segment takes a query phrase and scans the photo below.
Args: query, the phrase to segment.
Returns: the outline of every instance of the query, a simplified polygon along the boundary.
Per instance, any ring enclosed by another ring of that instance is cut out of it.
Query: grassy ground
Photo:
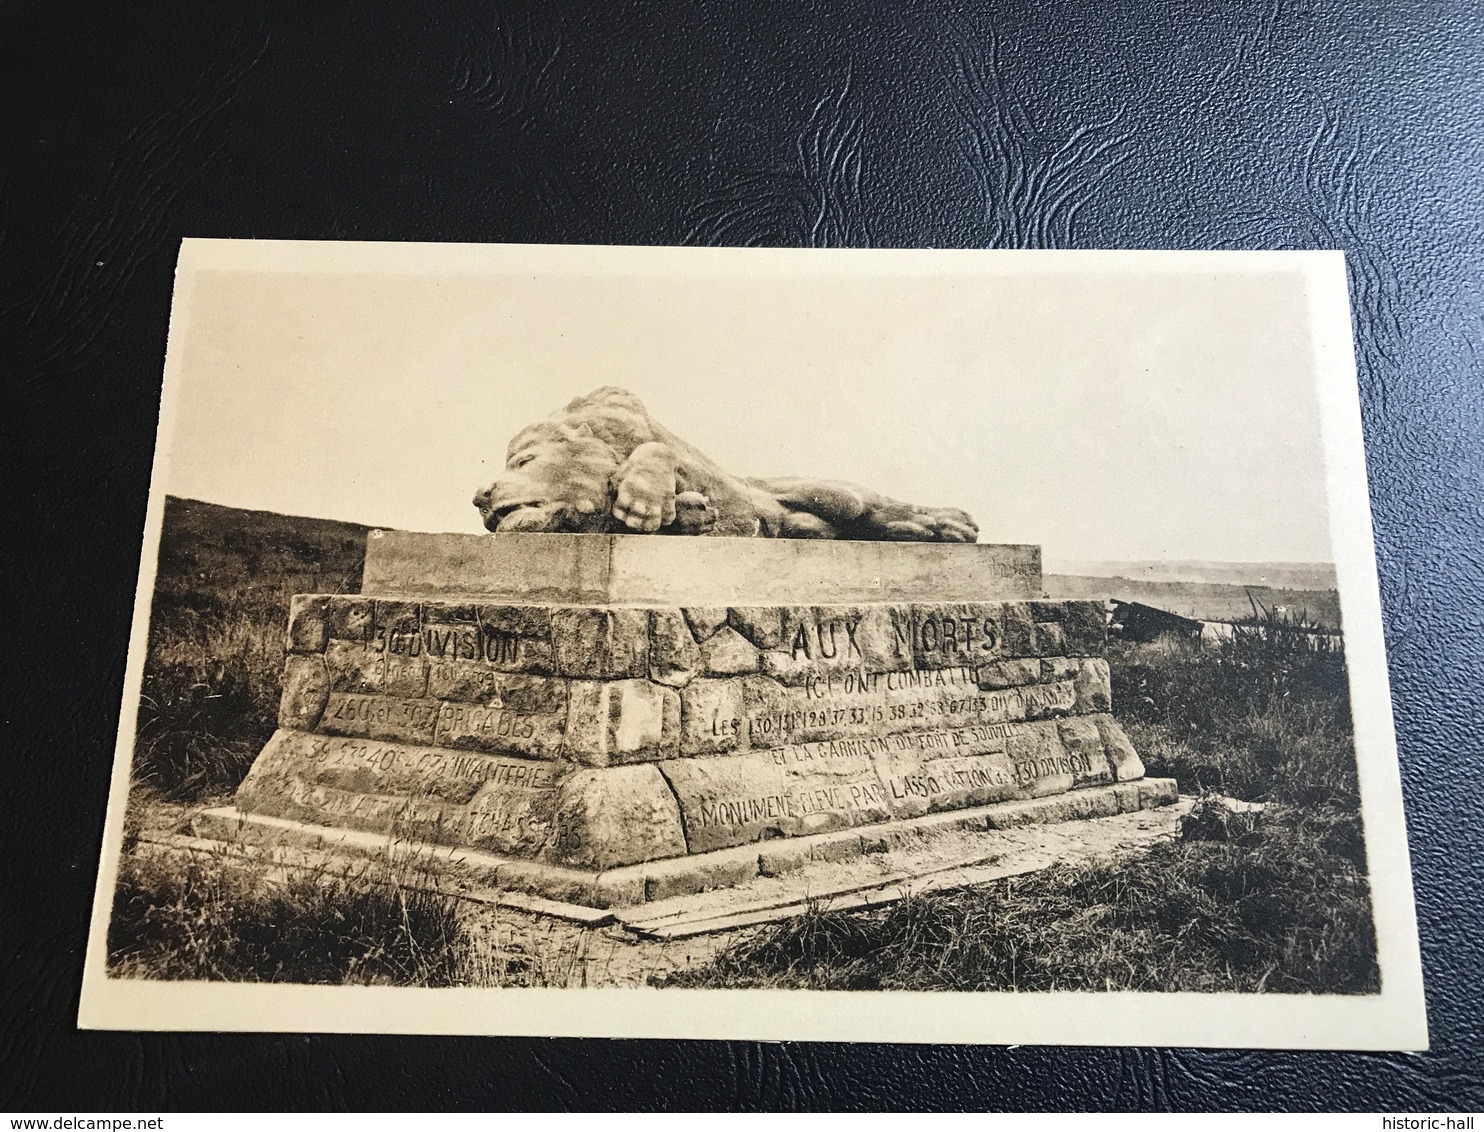
[[[221,859],[129,855],[122,863],[108,935],[109,964],[115,976],[323,984],[353,983],[446,986],[462,980],[461,957],[465,950],[460,919],[452,901],[424,891],[385,867],[375,875],[342,880],[300,870],[277,883],[266,883],[246,866]]]
[[[289,600],[297,592],[358,592],[367,529],[353,524],[303,519],[167,498],[135,747],[134,778],[167,799],[193,801],[222,796],[234,790],[275,728]]]
[[[1112,647],[1114,704],[1153,775],[1174,776],[1187,793],[1206,789],[1269,805],[1258,829],[1198,825],[1191,838],[1117,865],[1054,869],[985,888],[924,895],[875,914],[810,914],[756,931],[692,968],[655,978],[660,985],[950,989],[1115,989],[1370,992],[1378,987],[1343,660],[1274,622],[1215,645],[1171,641]],[[456,904],[396,875],[352,882],[300,875],[273,886],[231,861],[199,860],[189,865],[128,853],[127,843],[109,936],[110,966],[119,975],[271,981],[567,986],[587,941],[539,937],[526,926],[509,940]],[[295,592],[356,592],[366,528],[171,500],[167,505],[137,738],[130,820],[136,829],[145,811],[225,800],[274,729],[288,600]]]
[[[158,855],[148,845],[124,858],[108,939],[111,973],[124,978],[377,985],[564,988],[638,986],[709,960],[742,931],[674,940],[640,940],[618,927],[596,929],[514,908],[447,897],[436,892],[437,879],[408,862],[399,867],[360,867],[348,878],[315,874],[301,867],[265,874],[223,850]],[[182,808],[156,800],[150,816]]]

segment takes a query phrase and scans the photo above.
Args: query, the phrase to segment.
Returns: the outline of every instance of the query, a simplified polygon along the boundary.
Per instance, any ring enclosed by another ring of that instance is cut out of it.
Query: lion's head
[[[505,469],[493,483],[477,492],[473,500],[488,531],[597,533],[609,529],[612,492],[611,478],[622,462],[618,453],[588,426],[542,421],[523,430],[510,442]]]

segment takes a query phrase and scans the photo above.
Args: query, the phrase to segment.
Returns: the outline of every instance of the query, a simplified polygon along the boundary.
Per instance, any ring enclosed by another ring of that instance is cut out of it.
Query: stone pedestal
[[[389,532],[370,536],[365,594],[296,596],[290,616],[279,728],[236,794],[241,819],[372,833],[552,869],[562,899],[602,903],[644,896],[643,882],[622,892],[580,880],[655,862],[705,875],[705,859],[752,861],[752,872],[785,858],[776,840],[888,828],[936,814],[1093,791],[1114,799],[1113,810],[1171,800],[1174,784],[1110,793],[1107,788],[1143,778],[1142,764],[1112,715],[1101,602],[1031,600],[1040,588],[1037,548],[604,536],[428,536]],[[540,891],[540,871],[521,866],[505,871]],[[565,602],[532,599],[559,590],[576,596]],[[816,600],[780,601],[782,589]]]
[[[947,601],[1037,597],[1041,586],[1041,548],[1031,545],[923,543],[613,535],[509,534],[498,536],[372,531],[368,538],[362,592],[406,595],[474,594],[525,602],[711,605],[796,604],[932,600]]]

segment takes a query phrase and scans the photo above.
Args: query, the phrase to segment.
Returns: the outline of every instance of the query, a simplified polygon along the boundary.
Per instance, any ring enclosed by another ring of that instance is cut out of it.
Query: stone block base
[[[564,905],[603,909],[626,909],[707,891],[745,885],[760,877],[784,876],[823,862],[838,862],[870,854],[909,850],[951,831],[997,831],[1032,824],[1086,820],[1163,807],[1178,801],[1178,786],[1170,779],[1143,779],[1136,781],[1090,786],[1050,795],[875,822],[853,828],[723,848],[606,869],[591,869],[526,859],[484,850],[223,807],[204,811],[194,818],[194,832],[199,838],[240,843],[267,849],[292,847],[326,851],[340,857],[374,859],[391,856],[438,875],[479,886],[519,892]]]
[[[542,535],[480,538],[381,532],[369,539],[363,594],[296,595],[290,611],[278,728],[238,790],[233,811],[211,811],[200,822],[251,837],[331,840],[348,852],[415,844],[487,885],[590,906],[626,906],[734,885],[893,847],[943,823],[985,830],[1007,820],[1063,821],[1156,804],[1174,784],[1142,782],[1144,767],[1112,713],[1104,609],[1099,601],[1042,601],[1037,547]]]
[[[816,835],[1140,779],[1144,767],[1113,716],[1102,608],[1095,601],[884,601],[821,605],[510,604],[486,598],[365,594],[297,596],[288,626],[279,728],[238,790],[235,806],[246,813],[480,851],[542,865],[595,872]],[[868,548],[884,564],[893,552]],[[967,570],[986,557],[969,553]]]

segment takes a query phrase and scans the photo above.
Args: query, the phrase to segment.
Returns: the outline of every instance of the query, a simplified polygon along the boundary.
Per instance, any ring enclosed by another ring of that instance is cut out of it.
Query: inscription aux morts
[[[532,643],[522,635],[479,621],[409,624],[409,619],[394,620],[389,623],[379,620],[374,602],[363,640],[366,650],[393,656],[436,659],[479,661],[500,665],[514,665],[526,660]]]
[[[929,613],[914,619],[913,630],[916,648],[923,653],[961,653],[971,656],[978,652],[991,653],[999,649],[1001,637],[999,621],[996,617],[958,616],[947,613]]]
[[[908,656],[930,654],[962,657],[965,661],[999,651],[1002,637],[999,614],[993,607],[921,608],[909,611],[907,607],[898,607],[900,614],[889,618],[897,646]],[[863,615],[856,613],[835,617],[823,616],[820,609],[813,618],[800,618],[793,627],[785,643],[795,661],[841,660],[860,663],[874,650],[863,644]]]
[[[861,615],[854,616],[802,618],[797,622],[787,643],[794,661],[835,660],[840,659],[860,661],[864,655],[858,636],[862,620]]]

